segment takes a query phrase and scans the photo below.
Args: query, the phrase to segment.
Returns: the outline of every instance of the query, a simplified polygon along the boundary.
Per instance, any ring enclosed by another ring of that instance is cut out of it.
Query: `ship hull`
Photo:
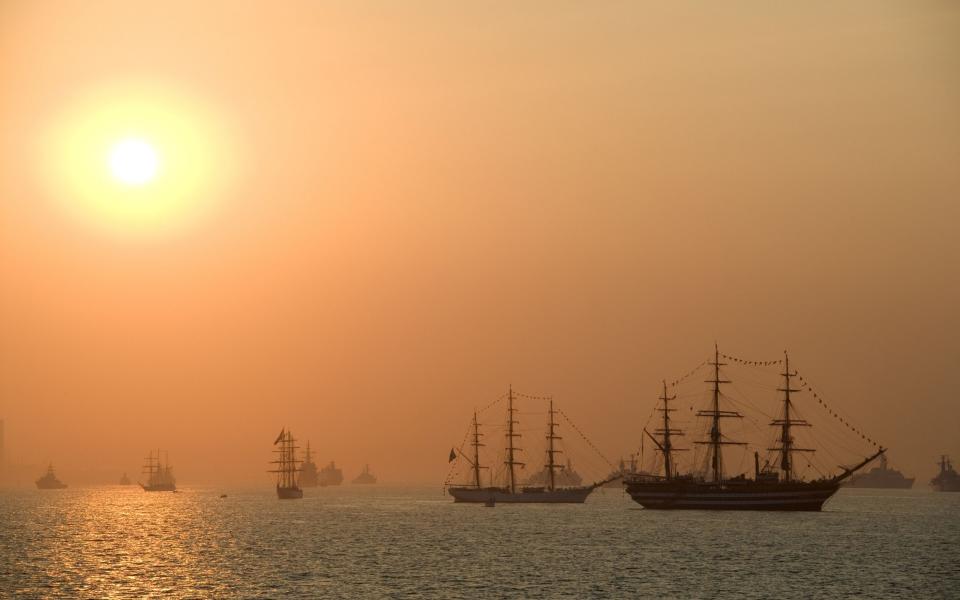
[[[36,484],[38,489],[47,490],[51,490],[64,489],[68,487],[67,485],[59,482],[53,483],[41,483],[37,482]]]
[[[836,482],[818,482],[785,484],[748,482],[726,484],[722,486],[697,482],[635,482],[627,481],[626,490],[633,500],[648,509],[671,510],[740,510],[763,511],[820,511],[823,505],[837,490],[839,486]]]
[[[504,488],[449,487],[448,491],[453,497],[455,502],[472,503],[487,503],[491,500],[497,503],[583,503],[592,491],[593,487],[564,488],[551,491],[547,490],[523,490],[513,493]]]
[[[291,488],[287,487],[279,487],[279,485],[276,489],[277,495],[279,499],[299,499],[303,498],[303,490],[299,488],[295,487]]]
[[[960,492],[960,479],[959,479],[949,481],[933,483],[931,484],[934,490],[938,492]]]
[[[140,485],[142,489],[146,492],[172,492],[177,490],[175,484],[163,484],[145,485],[141,483]]]

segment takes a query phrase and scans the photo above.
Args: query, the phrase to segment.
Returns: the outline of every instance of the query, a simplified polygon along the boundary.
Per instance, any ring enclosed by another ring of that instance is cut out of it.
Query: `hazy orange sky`
[[[137,470],[148,447],[165,448],[183,482],[263,481],[273,439],[283,424],[353,474],[366,462],[386,481],[442,482],[449,447],[460,441],[473,408],[499,396],[510,382],[527,393],[552,395],[609,456],[632,452],[661,385],[708,357],[715,339],[730,354],[776,359],[786,347],[800,371],[865,430],[890,448],[894,464],[926,481],[940,452],[960,460],[960,316],[960,7],[955,2],[727,3],[645,2],[407,3],[57,1],[0,0],[0,417],[6,421],[7,462],[35,466],[52,459],[67,482],[110,481]],[[164,215],[150,231],[125,231],[78,207],[79,192],[48,169],[59,125],[98,105],[109,115],[134,88],[197,127],[209,186],[182,187],[185,203],[207,207],[189,220]]]

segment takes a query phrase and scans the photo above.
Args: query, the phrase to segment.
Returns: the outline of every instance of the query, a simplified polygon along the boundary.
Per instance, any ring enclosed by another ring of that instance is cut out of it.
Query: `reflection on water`
[[[671,597],[843,597],[956,597],[960,588],[960,495],[907,491],[843,490],[821,514],[670,512],[644,511],[616,490],[596,493],[583,506],[477,506],[452,504],[434,488],[349,488],[310,490],[302,501],[278,502],[270,489],[241,490],[193,489],[178,494],[152,493],[120,486],[52,491],[24,490],[0,492],[0,597],[198,598],[306,596],[355,597],[519,598],[660,596]]]

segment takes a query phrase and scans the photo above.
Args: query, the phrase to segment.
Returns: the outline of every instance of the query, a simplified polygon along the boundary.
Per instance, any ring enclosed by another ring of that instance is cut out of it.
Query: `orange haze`
[[[510,382],[530,394],[550,394],[611,457],[632,452],[664,378],[673,378],[705,359],[716,339],[728,353],[776,359],[785,347],[804,374],[871,435],[890,447],[893,464],[925,481],[942,451],[960,459],[960,315],[960,7],[955,2],[735,3],[640,2],[406,3],[61,1],[6,0],[0,4],[0,416],[6,423],[6,460],[34,478],[49,459],[68,483],[114,481],[123,470],[135,475],[148,448],[165,448],[184,483],[263,482],[272,439],[284,424],[352,475],[367,461],[383,481],[442,482],[450,446],[461,441],[473,408],[499,396]],[[217,119],[236,169],[211,210],[189,227],[147,235],[116,235],[64,210],[73,197],[44,175],[42,137],[80,98],[129,85],[146,85],[194,100]]]

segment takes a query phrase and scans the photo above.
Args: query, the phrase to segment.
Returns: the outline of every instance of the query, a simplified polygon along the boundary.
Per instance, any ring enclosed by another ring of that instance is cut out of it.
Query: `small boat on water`
[[[521,435],[518,430],[517,409],[514,405],[514,392],[511,385],[507,395],[506,428],[506,447],[504,460],[506,480],[503,485],[482,485],[481,472],[489,467],[481,465],[480,449],[483,445],[475,410],[471,426],[471,438],[472,456],[468,456],[460,449],[451,449],[450,461],[461,459],[469,465],[471,474],[469,483],[448,486],[447,490],[456,502],[479,503],[491,506],[498,502],[509,503],[583,503],[593,490],[605,484],[606,480],[587,485],[579,485],[580,477],[563,479],[564,465],[557,462],[557,455],[562,452],[555,443],[563,438],[556,434],[559,424],[556,420],[557,411],[553,408],[553,400],[549,399],[546,440],[546,452],[542,484],[538,478],[534,485],[520,485],[516,470],[526,464],[517,459],[521,450],[516,444]],[[564,482],[578,482],[572,485]]]
[[[278,466],[268,472],[277,474],[276,492],[279,499],[302,499],[303,491],[298,482],[300,472],[295,452],[297,447],[290,431],[284,428],[274,441],[275,451],[279,456],[277,460],[271,462]]]
[[[147,483],[138,482],[144,491],[149,492],[176,492],[176,482],[167,456],[163,464],[160,461],[160,450],[157,451],[155,456],[152,449],[148,454],[143,470],[143,472],[147,477]]]
[[[50,490],[55,489],[64,489],[68,487],[65,483],[61,482],[56,476],[51,462],[48,466],[47,472],[35,482],[38,489]]]
[[[626,490],[635,501],[647,509],[764,510],[789,511],[818,511],[848,477],[885,452],[883,447],[853,467],[845,468],[838,474],[807,481],[799,472],[795,454],[810,453],[815,449],[799,447],[794,437],[794,428],[812,426],[807,420],[799,418],[792,394],[800,392],[804,386],[793,388],[792,379],[798,375],[790,370],[789,358],[785,353],[783,361],[767,361],[768,364],[784,364],[783,386],[777,389],[784,394],[779,415],[769,423],[778,432],[773,447],[768,448],[775,458],[773,465],[769,460],[761,469],[759,453],[754,451],[754,479],[742,473],[732,476],[724,470],[723,449],[727,446],[746,446],[744,442],[732,440],[721,432],[721,420],[743,418],[742,414],[721,404],[728,399],[719,386],[732,382],[720,376],[721,356],[716,347],[713,358],[700,364],[713,366],[711,401],[709,407],[694,414],[709,420],[708,438],[697,442],[704,450],[704,472],[679,473],[674,460],[674,453],[683,450],[674,446],[674,438],[685,434],[672,424],[670,402],[676,398],[668,394],[666,381],[656,410],[662,413],[660,427],[651,434],[645,427],[642,432],[653,441],[663,466],[663,474],[637,473],[625,477]]]
[[[915,478],[910,478],[906,477],[899,471],[888,467],[887,456],[884,454],[879,457],[879,466],[875,467],[869,471],[852,476],[845,485],[846,487],[857,488],[900,489],[908,489],[912,488]]]
[[[932,479],[930,483],[934,490],[940,492],[960,492],[960,474],[957,473],[952,466],[950,459],[947,455],[942,455],[938,464],[940,469],[938,475]]]
[[[376,477],[370,472],[368,464],[365,464],[363,470],[357,477],[352,480],[351,484],[375,484],[377,481]]]

